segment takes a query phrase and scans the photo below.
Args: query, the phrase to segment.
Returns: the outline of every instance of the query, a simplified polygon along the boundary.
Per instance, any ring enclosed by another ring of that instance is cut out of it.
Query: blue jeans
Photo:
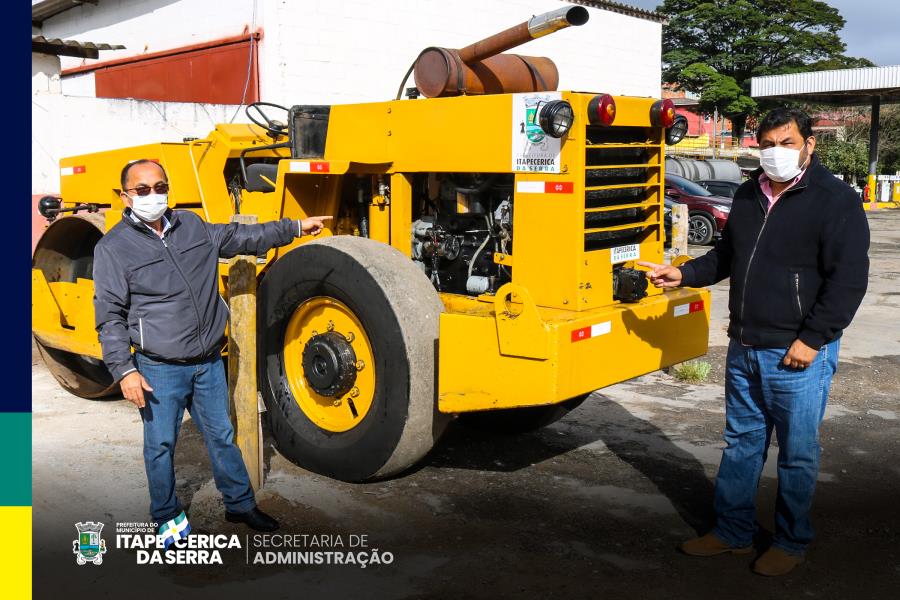
[[[157,522],[162,523],[178,515],[183,510],[175,491],[174,454],[185,408],[189,411],[194,422],[204,439],[212,466],[216,486],[222,495],[227,509],[232,512],[247,512],[256,506],[254,495],[240,451],[233,443],[234,432],[229,417],[229,404],[227,383],[222,360],[218,355],[197,364],[175,364],[156,361],[136,352],[136,366],[154,391],[144,393],[146,405],[140,411],[144,428],[144,459],[151,500],[151,516]]]
[[[800,370],[784,366],[782,362],[787,349],[746,347],[732,339],[729,345],[726,364],[726,424],[724,438],[726,443],[716,481],[714,507],[717,517],[714,534],[729,545],[743,547],[751,545],[756,528],[754,503],[773,428],[778,440],[778,484],[773,545],[790,554],[802,555],[813,537],[810,513],[817,477],[820,452],[818,430],[824,414],[832,377],[837,368],[839,339],[822,347],[810,367]]]

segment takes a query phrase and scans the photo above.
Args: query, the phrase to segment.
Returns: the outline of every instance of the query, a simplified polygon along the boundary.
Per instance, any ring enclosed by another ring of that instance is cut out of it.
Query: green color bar
[[[0,460],[2,476],[0,480],[0,506],[30,506],[32,502],[31,467],[31,438],[32,432],[31,413],[0,413]]]

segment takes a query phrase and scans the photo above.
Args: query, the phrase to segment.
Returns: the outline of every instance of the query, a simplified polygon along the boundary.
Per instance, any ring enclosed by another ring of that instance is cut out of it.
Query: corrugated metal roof
[[[42,36],[32,36],[32,52],[54,55],[69,56],[98,59],[100,50],[116,50],[125,49],[124,45],[115,45],[104,43],[80,42],[75,40],[49,39]]]
[[[32,9],[32,24],[39,27],[43,21],[49,18],[72,8],[86,3],[96,5],[98,0],[44,0],[37,2],[33,2]]]
[[[759,98],[766,97],[778,97],[839,104],[867,103],[872,96],[880,96],[886,102],[900,101],[900,64],[891,66],[858,68],[756,77],[751,78],[751,96]]]
[[[668,18],[665,14],[653,11],[643,9],[630,5],[610,0],[562,0],[567,3],[576,4],[591,7],[618,13],[663,24],[667,24]]]

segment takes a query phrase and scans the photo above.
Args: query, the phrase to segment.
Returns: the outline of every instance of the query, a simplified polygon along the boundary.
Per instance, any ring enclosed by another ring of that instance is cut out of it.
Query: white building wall
[[[406,70],[422,49],[433,45],[454,48],[462,47],[563,4],[544,0],[508,0],[488,2],[481,0],[421,0],[348,1],[337,3],[293,2],[266,0],[264,14],[265,37],[260,46],[261,94],[265,100],[289,105],[307,103],[343,103],[392,99]],[[610,92],[623,95],[660,96],[661,24],[589,7],[590,19],[586,25],[566,29],[530,42],[509,52],[553,58],[560,71],[560,89]],[[407,87],[414,84],[411,77]]]
[[[260,27],[265,33],[259,47],[261,96],[264,100],[285,104],[375,101],[393,98],[403,74],[421,50],[430,45],[458,48],[564,4],[554,0],[417,0],[348,0],[327,2],[303,0],[103,0],[96,5],[82,4],[45,21],[41,30],[46,37],[123,44],[127,50],[102,52],[102,61],[123,58],[236,35]],[[560,72],[560,89],[600,91],[624,95],[659,96],[662,24],[589,7],[591,18],[585,26],[570,28],[531,42],[511,52],[554,58]],[[97,62],[89,59],[62,57],[62,69]]]
[[[378,101],[394,98],[401,78],[420,51],[430,45],[458,48],[563,4],[550,0],[350,0],[326,2],[307,0],[101,0],[97,5],[82,4],[44,21],[39,33],[47,37],[124,44],[127,50],[101,52],[101,60],[120,58],[228,37],[261,27],[264,33],[259,49],[261,99],[286,105]],[[94,98],[93,77],[90,73],[53,80],[53,75],[43,76],[52,58],[33,54],[33,193],[58,192],[58,160],[64,156],[162,140],[177,140],[185,136],[204,136],[215,124],[232,118],[235,107]],[[661,24],[589,7],[590,22],[530,42],[512,52],[553,58],[560,71],[560,89],[658,97],[660,93]],[[61,56],[62,69],[97,61]],[[236,120],[246,121],[242,110]]]
[[[252,24],[254,6],[261,6],[266,0],[101,0],[96,4],[81,4],[46,20],[41,27],[44,37],[125,45],[126,50],[102,51],[100,60],[105,61],[161,51],[177,47],[211,41],[219,38],[239,35]],[[99,61],[72,57],[62,57],[62,68],[66,69]],[[308,0],[300,0],[291,4],[305,5]]]
[[[209,104],[156,102],[137,100],[68,97],[57,94],[33,95],[32,108],[32,194],[59,193],[59,159],[63,157],[155,142],[179,142],[185,137],[205,137],[217,124],[230,121],[235,114],[237,106]],[[247,122],[242,110],[233,122]]]

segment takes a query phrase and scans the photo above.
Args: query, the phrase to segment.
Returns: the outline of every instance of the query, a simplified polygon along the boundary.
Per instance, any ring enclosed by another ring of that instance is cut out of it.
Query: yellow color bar
[[[7,600],[21,600],[30,599],[32,594],[32,506],[2,506],[0,510],[0,531],[3,531],[6,542],[0,545],[0,576],[3,580],[2,589],[2,597]]]

